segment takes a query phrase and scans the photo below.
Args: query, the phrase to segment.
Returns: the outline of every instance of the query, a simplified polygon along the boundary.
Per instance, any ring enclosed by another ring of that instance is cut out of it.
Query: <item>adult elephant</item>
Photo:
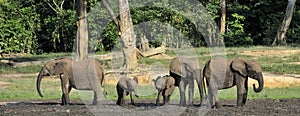
[[[189,106],[193,106],[194,84],[194,79],[195,79],[198,85],[198,87],[200,95],[200,104],[202,103],[203,93],[203,86],[204,84],[202,80],[201,81],[202,75],[201,68],[199,63],[195,60],[190,58],[182,57],[176,57],[171,60],[169,73],[175,80],[175,86],[177,86],[179,87],[180,97],[180,106],[186,106],[185,90],[188,84],[189,86],[189,94],[188,104]]]
[[[72,64],[72,58],[69,58],[65,57],[67,58],[63,58],[52,60],[51,60],[45,63],[43,67],[41,69],[38,75],[36,85],[37,90],[40,96],[43,97],[43,96],[40,91],[40,83],[43,77],[46,76],[50,76],[54,75],[53,72],[54,74],[54,70],[55,64],[59,63],[64,62],[68,65],[71,66]]]
[[[101,90],[105,94],[104,90],[102,90],[102,84],[104,80],[104,70],[101,65],[97,60],[93,59],[87,59],[81,61],[68,63],[69,62],[59,62],[55,63],[54,68],[53,74],[56,75],[60,75],[61,82],[62,96],[62,105],[68,105],[70,102],[69,97],[69,93],[73,87],[74,88],[80,90],[93,90],[94,94],[94,97],[93,104],[99,104],[100,100]],[[40,83],[39,81],[38,84]]]
[[[255,92],[259,92],[262,91],[264,84],[261,66],[256,62],[242,58],[231,59],[219,58],[214,58],[207,61],[203,70],[203,76],[206,80],[206,83],[208,87],[208,92],[210,104],[213,108],[214,101],[215,103],[216,108],[218,108],[222,107],[222,106],[218,99],[218,95],[217,90],[230,88],[236,85],[237,89],[237,106],[244,106],[246,102],[247,98],[248,86],[248,77],[252,78],[258,81],[259,85],[258,89],[257,87],[256,89],[255,84],[253,84],[253,88]],[[224,66],[221,65],[224,64]]]

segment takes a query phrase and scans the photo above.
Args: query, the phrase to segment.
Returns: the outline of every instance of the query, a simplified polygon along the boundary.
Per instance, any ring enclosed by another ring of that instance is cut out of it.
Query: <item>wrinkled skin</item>
[[[94,96],[93,105],[99,104],[100,102],[100,97],[101,93],[105,94],[104,90],[102,88],[102,84],[104,80],[104,70],[101,65],[97,60],[93,59],[87,59],[81,61],[75,62],[71,62],[71,64],[70,64],[66,62],[59,62],[55,63],[53,75],[60,75],[61,82],[62,96],[62,105],[68,105],[70,102],[69,98],[69,94],[72,88],[74,88],[80,90],[91,90],[94,92]]]
[[[121,77],[118,82],[116,87],[118,95],[118,99],[116,104],[120,106],[124,106],[125,104],[125,97],[129,94],[130,94],[131,104],[132,105],[134,105],[134,101],[133,96],[134,96],[138,97],[135,92],[138,84],[138,80],[135,76],[133,79],[125,77]]]
[[[163,96],[163,105],[169,104],[170,98],[170,97],[173,93],[175,88],[175,79],[172,77],[168,75],[164,75],[166,76],[159,76],[155,81],[154,79],[156,89],[158,90],[158,93],[156,101],[156,105],[159,106],[160,98],[160,96]]]
[[[206,80],[206,85],[207,83],[208,89],[209,101],[212,108],[216,105],[216,108],[221,108],[222,104],[219,102],[218,95],[217,91],[223,89],[232,88],[230,87],[236,86],[237,88],[237,106],[244,106],[246,102],[247,98],[248,88],[248,77],[252,78],[258,81],[260,87],[256,88],[253,84],[253,88],[255,92],[260,92],[263,88],[264,83],[263,80],[262,70],[260,65],[256,62],[241,58],[232,59],[218,58],[213,58],[207,62],[203,70],[203,76]]]
[[[59,59],[51,60],[45,63],[43,67],[41,69],[38,75],[36,84],[37,90],[40,96],[43,97],[43,95],[41,93],[40,89],[40,85],[41,81],[44,76],[51,76],[55,74],[53,74],[54,72],[54,68],[56,63],[58,63],[65,62],[66,64],[71,66],[72,64],[72,59],[70,58],[61,58]]]
[[[185,90],[187,85],[189,85],[189,95],[188,104],[189,106],[193,106],[194,105],[193,101],[194,91],[194,79],[196,80],[198,87],[200,95],[200,104],[202,104],[203,94],[203,90],[204,90],[203,86],[204,84],[202,80],[201,81],[202,75],[202,74],[200,66],[196,59],[194,59],[183,57],[176,57],[172,59],[170,65],[170,71],[169,69],[170,74],[175,80],[175,86],[177,86],[179,87],[180,97],[180,106],[186,106]]]

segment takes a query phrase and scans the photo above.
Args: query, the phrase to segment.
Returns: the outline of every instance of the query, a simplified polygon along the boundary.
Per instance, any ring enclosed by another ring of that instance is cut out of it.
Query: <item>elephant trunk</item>
[[[258,76],[259,77],[255,79],[258,81],[259,85],[259,86],[257,89],[254,83],[253,85],[253,88],[255,92],[260,92],[263,88],[264,84],[263,77],[262,73],[259,73]]]
[[[43,95],[41,93],[40,88],[40,84],[45,72],[43,67],[39,73],[39,75],[38,75],[36,84],[37,90],[40,96],[43,97]]]

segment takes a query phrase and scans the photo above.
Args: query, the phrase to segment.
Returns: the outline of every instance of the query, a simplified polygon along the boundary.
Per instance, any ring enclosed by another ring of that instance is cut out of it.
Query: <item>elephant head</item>
[[[166,79],[167,81],[167,76],[159,76],[155,79],[153,79],[153,81],[157,90],[160,91],[164,89],[165,87]]]
[[[236,71],[237,72],[241,75],[246,78],[249,77],[254,79],[258,81],[259,85],[258,89],[257,87],[256,89],[255,84],[253,84],[253,88],[255,92],[260,92],[263,88],[264,84],[262,72],[261,66],[256,62],[254,61],[250,61],[245,59],[239,58],[235,58],[237,59],[233,60],[231,66],[232,70]]]
[[[54,75],[58,75],[62,74],[66,71],[67,65],[67,63],[65,62],[59,62],[55,63],[53,74]]]
[[[41,95],[40,87],[40,83],[42,79],[44,76],[48,76],[55,75],[54,73],[54,69],[55,65],[59,62],[70,62],[73,60],[70,58],[60,58],[62,59],[51,60],[45,63],[43,67],[41,69],[38,75],[37,80],[37,84],[36,82],[37,88],[37,90],[40,96],[43,97],[42,93]]]

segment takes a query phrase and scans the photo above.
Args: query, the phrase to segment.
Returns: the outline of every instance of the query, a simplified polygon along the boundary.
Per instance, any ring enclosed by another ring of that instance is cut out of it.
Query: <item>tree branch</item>
[[[109,5],[106,1],[107,0],[101,0],[102,3],[105,7],[109,13],[109,14],[113,19],[117,27],[119,27],[119,21],[116,17],[113,11]]]
[[[59,8],[63,9],[63,5],[65,1],[66,0],[63,0],[61,4],[61,7]]]
[[[52,0],[54,4],[56,7],[57,8],[59,8],[55,1],[53,0]]]
[[[57,13],[58,13],[54,7],[47,1],[47,3],[51,8],[53,10]]]

